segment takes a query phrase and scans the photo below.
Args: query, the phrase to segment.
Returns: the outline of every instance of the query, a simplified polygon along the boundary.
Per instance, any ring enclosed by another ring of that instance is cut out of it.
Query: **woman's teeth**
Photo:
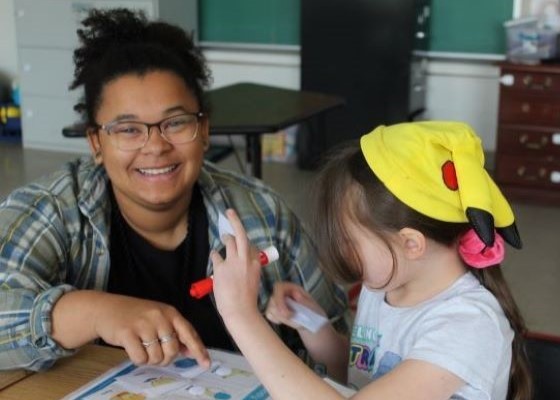
[[[158,168],[138,169],[138,170],[141,174],[148,175],[159,175],[168,173],[175,169],[177,165],[167,167],[163,168]]]

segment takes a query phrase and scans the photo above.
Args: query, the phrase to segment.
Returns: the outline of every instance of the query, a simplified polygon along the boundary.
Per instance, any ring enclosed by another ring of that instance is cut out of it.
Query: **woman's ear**
[[[102,164],[103,159],[102,158],[102,153],[101,144],[98,132],[92,128],[88,128],[86,132],[89,147],[92,155],[96,164]]]
[[[209,140],[208,138],[204,139],[203,140],[203,148],[205,152],[209,149],[210,145]]]
[[[409,228],[403,228],[398,233],[402,246],[404,253],[408,259],[416,259],[424,255],[426,248],[426,239],[424,235],[419,231],[415,229]]]
[[[205,152],[209,149],[210,145],[209,140],[209,117],[205,116],[201,118],[200,123],[199,130],[200,128],[200,135],[201,141],[203,145],[203,148]]]

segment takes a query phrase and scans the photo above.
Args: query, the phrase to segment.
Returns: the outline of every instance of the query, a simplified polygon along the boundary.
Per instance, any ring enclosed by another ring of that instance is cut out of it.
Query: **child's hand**
[[[224,319],[238,313],[246,313],[252,311],[258,312],[257,303],[260,281],[260,272],[261,268],[256,249],[251,246],[241,222],[236,213],[230,209],[225,212],[236,236],[226,235],[222,238],[226,248],[226,260],[222,258],[219,253],[212,251],[210,256],[213,263],[214,273],[213,289],[218,310]]]
[[[284,324],[295,329],[301,329],[300,325],[290,320],[293,316],[293,312],[287,303],[286,298],[290,298],[299,303],[307,307],[321,315],[325,316],[327,315],[311,296],[300,286],[296,284],[287,282],[275,283],[273,294],[269,301],[265,315],[268,320],[276,324]]]

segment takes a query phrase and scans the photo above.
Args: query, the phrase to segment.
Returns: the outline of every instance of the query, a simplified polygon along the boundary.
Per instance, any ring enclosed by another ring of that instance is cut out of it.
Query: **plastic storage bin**
[[[556,58],[558,54],[558,32],[554,30],[539,27],[537,18],[526,18],[508,21],[503,24],[506,32],[507,50],[507,57],[509,61],[529,64],[537,64],[540,60]]]

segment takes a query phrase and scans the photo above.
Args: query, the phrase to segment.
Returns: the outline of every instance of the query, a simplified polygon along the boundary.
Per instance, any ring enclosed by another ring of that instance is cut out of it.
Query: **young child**
[[[271,322],[287,324],[297,329],[311,354],[326,365],[330,375],[340,378],[343,359],[349,360],[348,384],[358,389],[355,399],[493,399],[531,399],[531,384],[522,342],[525,326],[498,265],[504,258],[504,240],[514,247],[522,247],[511,208],[485,169],[481,142],[468,125],[452,122],[421,122],[379,127],[361,138],[360,146],[349,147],[332,158],[321,171],[316,190],[316,239],[327,273],[346,283],[363,282],[348,355],[348,346],[330,325],[313,334],[289,321],[292,314],[286,302],[287,297],[321,312],[304,289],[292,284],[278,284],[265,314]],[[216,253],[211,254],[214,265],[214,290],[218,308],[230,333],[274,399],[333,399],[342,397],[297,359],[277,338],[256,307],[260,268],[239,220],[231,209],[228,213],[236,236],[225,237],[227,256],[224,260]]]

